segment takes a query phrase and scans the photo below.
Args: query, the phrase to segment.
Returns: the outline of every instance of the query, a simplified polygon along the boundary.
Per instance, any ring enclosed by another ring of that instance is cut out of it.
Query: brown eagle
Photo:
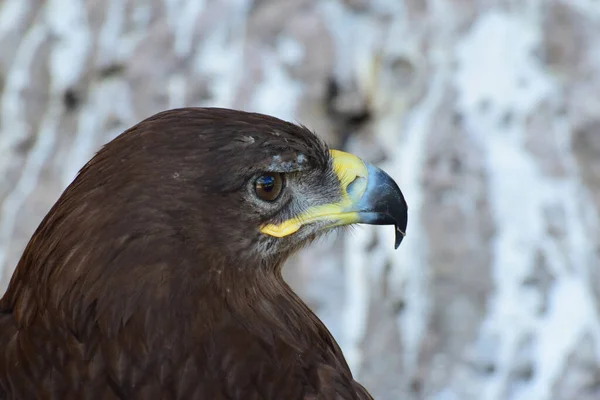
[[[281,268],[290,255],[320,235],[340,226],[356,223],[396,225],[398,247],[407,225],[407,205],[396,183],[381,170],[347,153],[331,150],[308,129],[266,115],[216,108],[186,108],[161,112],[137,124],[103,147],[82,169],[43,220],[29,242],[0,303],[0,399],[287,399],[368,399],[372,397],[353,378],[341,350],[325,326],[282,279]]]

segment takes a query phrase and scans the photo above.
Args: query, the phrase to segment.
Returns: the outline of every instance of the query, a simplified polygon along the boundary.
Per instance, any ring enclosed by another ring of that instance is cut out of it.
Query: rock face
[[[598,399],[600,390],[600,3],[593,0],[227,0],[97,0],[2,0],[0,10],[0,293],[4,290],[24,246],[46,212],[82,166],[100,146],[136,122],[156,112],[180,106],[222,106],[263,112],[308,125],[334,146],[352,151],[388,170],[401,186],[410,205],[408,236],[398,251],[393,251],[393,228],[362,227],[345,236],[332,237],[298,256],[286,267],[289,281],[323,319],[340,342],[358,379],[379,399]]]

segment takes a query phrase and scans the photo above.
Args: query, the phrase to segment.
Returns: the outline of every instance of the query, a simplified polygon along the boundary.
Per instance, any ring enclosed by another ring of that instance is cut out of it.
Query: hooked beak
[[[407,223],[407,204],[402,193],[394,180],[382,170],[370,164],[351,154],[336,150],[330,151],[333,162],[333,169],[340,183],[342,193],[341,200],[334,203],[317,205],[308,209],[300,215],[278,224],[267,224],[261,228],[261,232],[276,237],[283,237],[294,233],[304,225],[320,221],[326,222],[325,228],[361,223],[375,225],[395,225],[395,248],[397,249],[405,235]]]

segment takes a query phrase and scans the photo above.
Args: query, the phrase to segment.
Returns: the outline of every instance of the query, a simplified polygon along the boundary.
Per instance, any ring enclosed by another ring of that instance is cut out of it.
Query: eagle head
[[[0,369],[0,396],[8,389],[24,398],[51,393],[58,398],[83,395],[89,389],[99,398],[112,393],[121,398],[175,397],[192,398],[181,393],[196,393],[197,398],[255,398],[250,393],[280,393],[282,398],[339,398],[370,398],[354,380],[336,343],[316,316],[297,298],[281,277],[281,266],[294,251],[332,229],[358,223],[395,225],[397,247],[405,234],[408,207],[398,186],[386,173],[351,154],[330,149],[306,128],[260,114],[213,108],[187,108],[161,112],[135,125],[104,146],[81,170],[40,224],[26,248],[0,304],[0,353],[3,357]]]

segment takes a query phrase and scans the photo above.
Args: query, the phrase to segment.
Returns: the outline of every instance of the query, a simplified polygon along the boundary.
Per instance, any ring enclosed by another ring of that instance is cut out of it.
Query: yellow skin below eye
[[[340,183],[341,191],[341,200],[335,203],[319,205],[308,209],[303,213],[295,217],[285,221],[277,225],[273,224],[267,224],[260,228],[260,231],[271,236],[278,237],[284,237],[296,232],[304,225],[318,221],[328,221],[327,227],[332,227],[350,224],[359,222],[360,218],[357,211],[352,209],[362,197],[367,187],[368,170],[364,162],[359,158],[351,154],[336,150],[329,150],[333,161],[333,169]],[[355,182],[350,193],[348,193],[348,187],[353,182]]]

